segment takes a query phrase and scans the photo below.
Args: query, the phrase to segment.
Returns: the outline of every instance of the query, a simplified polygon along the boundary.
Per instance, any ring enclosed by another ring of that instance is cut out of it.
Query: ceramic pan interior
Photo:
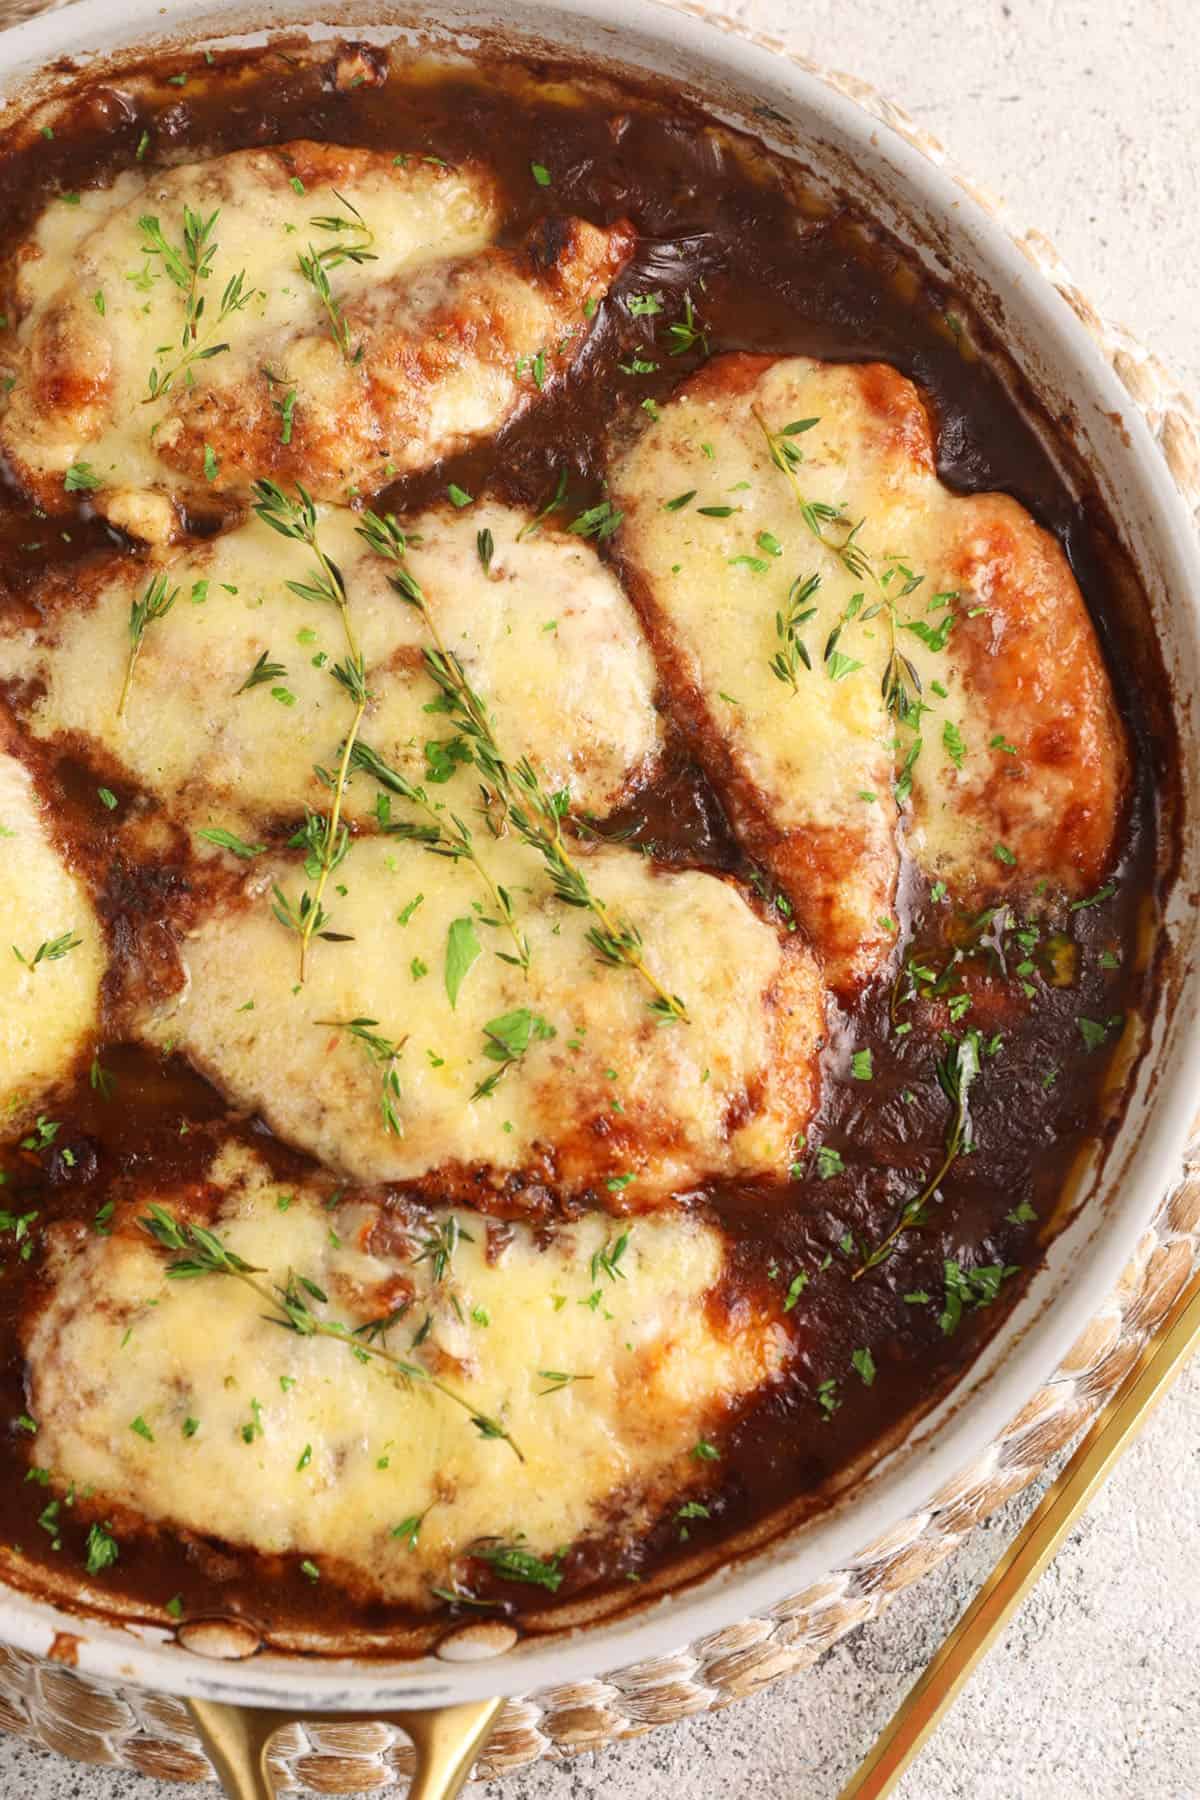
[[[1199,883],[1197,741],[1192,698],[1200,684],[1200,555],[1188,514],[1145,424],[1090,334],[996,223],[943,171],[799,64],[658,0],[432,0],[398,9],[331,3],[315,25],[310,4],[247,5],[244,0],[84,0],[0,36],[0,118],[56,79],[39,73],[57,57],[87,58],[174,42],[211,43],[285,27],[378,40],[424,38],[449,55],[471,50],[482,38],[666,77],[857,198],[943,277],[964,285],[1051,413],[1067,416],[1148,593],[1169,679],[1183,757],[1184,861],[1168,913],[1169,969],[1132,1101],[1090,1201],[1058,1240],[1016,1310],[951,1396],[834,1511],[643,1612],[550,1639],[530,1639],[500,1660],[475,1664],[358,1662],[263,1654],[246,1663],[204,1662],[153,1632],[83,1623],[12,1591],[0,1598],[0,1640],[45,1655],[58,1629],[82,1636],[77,1665],[86,1672],[182,1693],[290,1708],[392,1708],[516,1692],[597,1673],[660,1653],[764,1609],[816,1579],[927,1501],[936,1488],[987,1445],[1054,1368],[1103,1301],[1177,1171],[1195,1105],[1190,1076],[1200,1042],[1195,911],[1187,897]]]

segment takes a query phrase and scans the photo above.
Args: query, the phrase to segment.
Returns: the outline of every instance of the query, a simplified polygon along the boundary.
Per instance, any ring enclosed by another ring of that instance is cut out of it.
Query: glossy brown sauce
[[[110,79],[57,120],[53,140],[16,128],[0,144],[0,215],[13,242],[55,193],[103,184],[131,166],[145,131],[148,163],[306,137],[492,164],[509,199],[504,237],[514,239],[547,210],[575,211],[599,223],[630,217],[641,243],[617,293],[663,292],[668,320],[693,295],[711,347],[890,361],[921,385],[936,421],[940,475],[959,490],[1005,489],[1064,542],[1105,642],[1133,749],[1134,780],[1111,899],[1053,917],[1075,946],[1076,980],[1053,987],[1042,943],[1035,1005],[1022,995],[1010,941],[1001,956],[983,942],[987,928],[935,903],[909,871],[903,920],[906,955],[939,969],[957,946],[974,1005],[966,1024],[1004,1039],[971,1093],[972,1153],[955,1162],[924,1225],[903,1235],[894,1256],[855,1281],[862,1247],[877,1243],[940,1161],[950,1108],[934,1074],[949,1021],[945,1000],[906,1002],[888,979],[830,1036],[824,1104],[809,1138],[837,1150],[845,1167],[824,1177],[805,1154],[797,1180],[716,1188],[698,1201],[734,1243],[730,1275],[709,1304],[731,1315],[747,1290],[784,1298],[799,1275],[809,1277],[802,1303],[780,1314],[798,1343],[789,1378],[735,1422],[711,1467],[710,1517],[688,1521],[686,1542],[674,1516],[620,1559],[599,1539],[571,1549],[558,1602],[645,1574],[787,1507],[822,1504],[842,1472],[905,1418],[931,1402],[998,1324],[1037,1262],[1070,1167],[1083,1146],[1116,1130],[1116,1108],[1099,1093],[1108,1053],[1087,1053],[1077,1023],[1147,1010],[1156,970],[1143,948],[1146,908],[1164,879],[1170,739],[1144,710],[1153,654],[1097,501],[1061,477],[1002,371],[1002,356],[958,299],[912,273],[888,238],[842,209],[801,220],[792,181],[685,107],[633,90],[566,107],[463,76],[337,89],[332,68],[267,52]],[[50,1110],[60,1129],[46,1148],[7,1147],[5,1202],[13,1216],[36,1212],[19,1250],[12,1231],[0,1234],[0,1410],[8,1467],[0,1488],[0,1539],[59,1576],[81,1567],[88,1503],[57,1519],[61,1551],[37,1520],[48,1495],[25,1471],[37,1462],[36,1441],[19,1423],[26,1401],[19,1323],[38,1302],[42,1232],[55,1220],[93,1221],[120,1181],[201,1173],[226,1110],[220,1095],[180,1060],[112,1042],[99,1055],[117,1087],[109,1100],[89,1084],[87,1066]],[[569,515],[599,499],[605,446],[702,359],[649,350],[659,368],[636,378],[618,369],[650,341],[646,323],[610,301],[577,372],[501,437],[390,490],[377,505],[400,512],[441,498],[448,482],[537,506],[569,471]],[[402,1616],[339,1586],[332,1570],[317,1588],[299,1574],[299,1557],[272,1559],[146,1527],[108,1511],[121,1546],[110,1589],[152,1609],[179,1594],[186,1613],[236,1612],[268,1630],[312,1621],[385,1629]],[[143,923],[185,904],[192,875],[182,840],[141,865],[122,827],[138,795],[121,769],[101,768],[84,745],[24,748],[63,839],[97,891],[116,967],[144,953]],[[676,729],[660,779],[603,827],[656,859],[734,872],[771,897],[733,837],[718,801]],[[78,573],[115,535],[85,513],[47,521],[10,488],[0,495],[0,605],[26,606],[30,580],[51,565]],[[1017,1266],[992,1305],[966,1311],[953,1333],[941,1329],[946,1264]],[[549,1594],[493,1579],[480,1564],[472,1591],[508,1611],[546,1610]],[[310,1166],[252,1121],[233,1126],[293,1173]],[[849,1044],[873,1047],[873,1080],[851,1078]],[[97,781],[118,793],[118,811],[96,819]],[[877,1368],[869,1386],[852,1361],[867,1346]],[[533,161],[555,172],[550,190],[529,179]]]

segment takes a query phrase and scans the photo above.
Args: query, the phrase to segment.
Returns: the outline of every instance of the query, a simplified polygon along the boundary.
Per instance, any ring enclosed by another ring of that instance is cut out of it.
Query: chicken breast
[[[53,1228],[46,1304],[27,1339],[31,1407],[40,1424],[35,1457],[95,1517],[130,1518],[279,1556],[295,1556],[362,1597],[432,1609],[435,1587],[467,1591],[497,1549],[518,1546],[553,1572],[574,1542],[600,1532],[617,1553],[702,1483],[705,1465],[690,1452],[742,1398],[783,1371],[789,1344],[779,1322],[758,1306],[705,1307],[727,1264],[720,1232],[683,1213],[637,1222],[621,1232],[593,1213],[549,1235],[518,1226],[493,1239],[484,1221],[437,1212],[409,1224],[359,1198],[328,1208],[329,1183],[280,1184],[239,1145],[222,1150],[200,1191],[153,1188],[122,1204],[106,1237],[69,1225]],[[220,1274],[175,1281],[165,1274],[170,1258],[139,1224],[151,1205],[206,1226],[257,1272],[262,1293]],[[277,1329],[269,1297],[300,1275],[324,1298],[304,1300],[314,1318],[352,1330],[391,1320],[353,1343]],[[374,1350],[392,1352],[415,1372],[406,1380]]]
[[[748,843],[787,894],[836,987],[847,993],[885,963],[896,935],[895,898],[902,844],[927,873],[972,903],[1047,881],[1074,895],[1096,886],[1108,866],[1128,781],[1128,751],[1094,630],[1062,550],[1007,496],[954,497],[937,479],[930,421],[916,388],[892,368],[734,354],[715,359],[682,387],[611,471],[612,496],[626,517],[616,541],[672,697]]]
[[[195,829],[259,830],[264,820],[326,806],[328,789],[317,770],[334,763],[352,706],[332,672],[347,652],[337,608],[299,596],[287,582],[312,585],[315,563],[310,550],[254,520],[215,539],[171,550],[147,564],[121,556],[49,580],[31,596],[41,623],[0,622],[0,677],[11,677],[20,718],[39,738],[90,742],[173,808],[173,816]],[[481,502],[461,510],[449,506],[410,520],[407,568],[419,583],[439,635],[486,697],[510,756],[530,756],[550,790],[568,790],[575,809],[601,815],[653,771],[662,730],[653,702],[656,673],[637,618],[616,578],[580,537],[532,530],[527,514]],[[356,533],[357,514],[333,508],[319,517],[318,540],[345,577],[351,618],[366,661],[370,699],[363,735],[390,764],[465,812],[475,808],[478,784],[462,767],[455,734],[434,709],[437,691],[422,654],[433,641],[423,618],[388,583],[394,566],[376,556]],[[157,578],[176,599],[144,632],[123,711],[118,710],[129,664],[131,613]],[[348,791],[347,816],[361,821],[375,812],[376,790],[356,777]],[[492,539],[486,568],[477,549],[481,531]]]
[[[76,1059],[96,1037],[105,950],[102,934],[89,895],[56,846],[26,769],[12,755],[0,750],[0,836],[4,840],[0,866],[0,1110],[10,1130],[33,1111],[48,1089],[72,1075]]]
[[[300,335],[275,352],[270,372],[248,387],[230,363],[217,367],[210,382],[180,396],[160,435],[162,459],[197,484],[209,468],[215,491],[241,493],[257,473],[301,482],[324,500],[372,495],[396,476],[413,473],[495,431],[534,403],[570,367],[587,334],[589,316],[633,252],[634,234],[626,224],[600,229],[578,218],[555,218],[539,223],[516,249],[491,248],[473,256],[424,266],[373,288],[343,308],[336,329]],[[278,405],[284,391],[296,394],[289,440],[281,442]]]
[[[271,149],[243,151],[150,174],[127,172],[108,187],[52,203],[15,256],[16,328],[7,365],[15,382],[0,420],[0,443],[19,481],[49,511],[61,510],[65,493],[88,492],[99,512],[137,537],[167,542],[178,527],[175,499],[200,507],[240,500],[257,475],[302,480],[319,499],[374,493],[396,474],[429,464],[527,406],[570,361],[587,331],[584,305],[601,296],[633,246],[628,227],[598,230],[581,220],[547,219],[518,250],[490,248],[499,215],[493,178],[481,168],[300,141]]]
[[[260,1112],[277,1134],[358,1182],[429,1180],[438,1194],[537,1212],[560,1198],[586,1196],[622,1210],[655,1205],[716,1175],[786,1177],[795,1141],[817,1105],[824,1004],[816,968],[806,948],[756,917],[734,884],[699,872],[659,874],[632,850],[575,848],[575,862],[605,907],[609,931],[636,934],[646,974],[597,955],[597,915],[556,899],[538,854],[509,834],[479,843],[487,881],[467,862],[429,854],[416,843],[376,838],[356,840],[325,894],[330,938],[314,938],[303,983],[297,980],[297,940],[278,916],[312,887],[297,860],[260,856],[233,898],[215,898],[180,946],[183,970],[177,994],[145,1012],[135,1027],[155,1043],[171,1042],[237,1103]],[[516,936],[500,925],[495,891],[510,895],[517,929],[528,945],[528,968],[520,967]],[[666,1022],[653,1004],[660,990],[681,997],[688,1018]]]

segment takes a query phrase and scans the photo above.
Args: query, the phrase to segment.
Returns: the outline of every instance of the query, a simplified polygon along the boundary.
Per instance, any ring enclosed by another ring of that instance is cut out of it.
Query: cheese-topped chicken
[[[328,786],[317,772],[334,764],[351,708],[334,672],[347,653],[337,606],[297,595],[287,583],[313,587],[314,560],[308,548],[253,520],[210,541],[173,548],[146,565],[121,556],[48,580],[33,596],[41,623],[0,623],[0,676],[15,677],[14,702],[30,731],[47,739],[82,733],[195,828],[250,829],[264,818],[327,806]],[[620,585],[589,544],[567,533],[533,532],[528,516],[497,504],[450,507],[409,520],[408,570],[418,582],[434,627],[487,700],[510,757],[530,756],[550,790],[567,789],[577,810],[601,814],[652,770],[662,728],[652,702],[656,675],[638,620]],[[320,509],[319,543],[341,570],[371,692],[362,732],[374,750],[440,802],[462,755],[461,740],[434,707],[438,692],[422,655],[434,642],[424,616],[388,583],[395,568],[367,547],[349,510]],[[131,653],[130,614],[158,581],[172,604],[143,632],[123,709],[121,703]],[[376,807],[375,788],[355,779],[347,793],[347,816],[362,819]],[[456,806],[474,805],[474,787],[452,789]],[[478,552],[481,532],[491,537],[486,564]]]
[[[330,1184],[281,1184],[240,1146],[225,1148],[199,1190],[152,1190],[120,1207],[108,1237],[71,1225],[53,1228],[48,1301],[26,1343],[39,1463],[101,1517],[130,1507],[147,1520],[268,1553],[308,1558],[315,1573],[364,1595],[430,1609],[436,1587],[470,1593],[473,1579],[518,1548],[554,1572],[573,1543],[601,1531],[617,1550],[703,1481],[706,1465],[691,1453],[699,1439],[718,1434],[732,1404],[783,1371],[789,1344],[778,1322],[755,1306],[705,1308],[726,1266],[721,1233],[683,1212],[618,1227],[594,1213],[547,1235],[436,1211],[413,1223],[358,1199],[328,1206]],[[169,1255],[137,1223],[153,1202],[181,1226],[194,1219],[256,1271],[257,1288],[219,1273],[172,1280]],[[279,1299],[290,1283],[312,1319],[348,1330],[388,1322],[351,1341],[278,1329]],[[389,1352],[418,1373],[407,1379],[375,1351]]]
[[[70,1075],[76,1055],[96,1035],[105,952],[101,929],[86,889],[55,847],[26,769],[11,755],[0,752],[0,1111],[9,1123],[27,1114],[48,1088]]]
[[[311,885],[297,860],[261,856],[234,899],[216,899],[180,946],[184,975],[177,993],[141,1018],[142,1032],[183,1052],[241,1106],[257,1109],[277,1134],[362,1183],[436,1178],[436,1192],[484,1200],[493,1192],[535,1212],[554,1196],[589,1193],[618,1208],[648,1206],[716,1175],[786,1176],[795,1141],[817,1104],[824,995],[809,951],[759,919],[732,883],[700,872],[659,873],[629,849],[571,847],[612,936],[636,932],[645,973],[597,954],[597,915],[554,896],[539,854],[509,835],[478,842],[483,868],[428,852],[416,843],[371,837],[355,841],[325,894],[330,938],[313,939],[304,983],[297,981],[297,939],[279,919]],[[688,1018],[666,1022],[653,1005],[660,991],[680,997]],[[500,923],[496,895],[512,900],[513,930]]]
[[[850,989],[884,963],[896,939],[895,903],[900,835],[923,869],[970,905],[1044,881],[1075,895],[1096,886],[1107,869],[1128,779],[1128,750],[1093,627],[1061,548],[1005,495],[955,496],[937,479],[930,419],[915,387],[891,367],[733,354],[715,359],[684,385],[612,470],[613,501],[626,515],[618,543],[659,659],[660,672],[748,843],[784,889],[837,987]]]
[[[632,232],[624,225],[601,230],[575,218],[544,220],[517,249],[492,247],[499,216],[494,179],[480,167],[300,141],[145,173],[128,171],[109,186],[51,204],[14,258],[18,318],[8,370],[16,380],[0,423],[0,444],[19,480],[47,511],[60,510],[66,493],[88,491],[98,511],[137,537],[166,542],[179,528],[172,494],[196,508],[213,495],[244,496],[255,476],[302,481],[318,499],[369,493],[501,426],[569,365],[588,330],[587,316],[632,251]]]

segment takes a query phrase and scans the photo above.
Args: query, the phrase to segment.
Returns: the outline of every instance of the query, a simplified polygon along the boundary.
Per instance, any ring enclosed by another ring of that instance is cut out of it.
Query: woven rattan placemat
[[[1200,1250],[1200,1135],[1190,1149],[1178,1186],[1162,1205],[1113,1293],[1059,1368],[978,1459],[915,1513],[815,1584],[757,1616],[674,1652],[588,1680],[543,1689],[507,1703],[476,1772],[480,1778],[505,1773],[553,1751],[592,1749],[734,1701],[815,1662],[840,1636],[880,1613],[892,1597],[952,1553],[977,1523],[1027,1485],[1111,1396],[1194,1269]],[[176,1782],[214,1779],[181,1701],[130,1687],[108,1687],[21,1652],[0,1648],[0,1726],[70,1758],[132,1769]],[[1009,232],[1020,250],[1077,314],[1144,416],[1200,530],[1200,419],[1156,358],[1097,311],[1074,284],[1050,242],[1037,231],[1017,229],[999,201],[957,170],[939,143],[869,85],[811,62],[777,38],[757,33],[692,0],[665,1],[792,60],[849,98],[948,173],[958,186]],[[382,1722],[291,1726],[279,1733],[273,1753],[278,1784],[334,1795],[406,1784],[412,1765],[412,1749],[401,1733]],[[0,27],[58,8],[70,0],[0,0]]]

